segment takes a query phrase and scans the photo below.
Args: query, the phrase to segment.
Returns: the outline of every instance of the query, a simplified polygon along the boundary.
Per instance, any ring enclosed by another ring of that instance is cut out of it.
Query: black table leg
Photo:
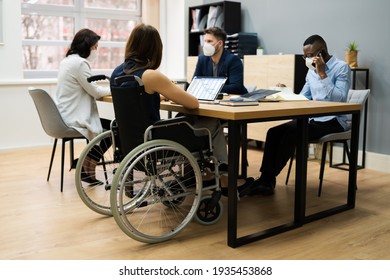
[[[234,248],[238,246],[237,241],[237,186],[236,184],[238,176],[239,155],[240,139],[241,132],[239,123],[232,121],[228,121],[228,129],[229,133],[228,140],[228,159],[229,163],[228,168],[228,226],[228,246],[229,246]]]
[[[306,201],[307,170],[308,142],[308,118],[303,118],[301,119],[297,119],[297,135],[296,158],[296,171],[295,192],[294,215],[294,223],[298,226],[303,225],[305,217]]]

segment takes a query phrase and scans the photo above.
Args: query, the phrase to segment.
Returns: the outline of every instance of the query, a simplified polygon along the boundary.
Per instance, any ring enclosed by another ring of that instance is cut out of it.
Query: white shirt
[[[58,84],[56,93],[54,100],[66,124],[78,131],[88,139],[91,140],[103,131],[100,120],[96,100],[102,97],[110,94],[110,88],[107,86],[100,86],[95,83],[89,83],[87,80],[92,74],[88,60],[81,57],[77,54],[74,54],[67,57],[61,61],[58,77]]]

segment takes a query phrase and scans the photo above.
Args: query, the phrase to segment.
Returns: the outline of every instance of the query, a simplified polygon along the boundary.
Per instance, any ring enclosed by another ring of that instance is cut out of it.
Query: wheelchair
[[[120,160],[119,152],[117,148],[116,139],[118,139],[117,132],[117,125],[115,120],[113,120],[110,126],[110,130],[103,132],[90,141],[81,153],[77,162],[75,174],[75,185],[79,196],[86,206],[95,212],[104,215],[111,216],[112,214],[109,195],[113,178],[116,170],[119,166]],[[88,182],[82,180],[83,167],[84,163],[90,160],[89,154],[94,153],[100,159],[96,167],[95,176],[97,180],[102,183],[92,185]],[[102,75],[96,75],[88,78],[88,82],[93,82],[106,79],[109,80],[109,77]],[[111,143],[107,150],[102,150],[99,145],[99,144],[103,142]]]
[[[150,95],[145,93],[142,81],[139,77],[129,75],[116,78],[111,87],[115,116],[115,120],[111,125],[111,131],[107,131],[98,136],[89,143],[80,156],[76,170],[76,187],[83,202],[95,212],[106,215],[112,215],[122,231],[130,237],[140,242],[151,243],[161,242],[170,239],[184,229],[186,225],[194,219],[201,224],[207,225],[216,223],[222,215],[223,207],[220,200],[221,194],[219,183],[218,159],[213,156],[211,136],[209,129],[193,127],[191,117],[178,117],[149,124],[146,107]],[[101,141],[110,137],[112,145],[101,157],[96,170],[96,178],[102,181],[101,185],[88,186],[81,181],[81,169],[83,161],[87,160],[89,152]],[[201,176],[210,169],[214,170],[215,184],[204,188]]]

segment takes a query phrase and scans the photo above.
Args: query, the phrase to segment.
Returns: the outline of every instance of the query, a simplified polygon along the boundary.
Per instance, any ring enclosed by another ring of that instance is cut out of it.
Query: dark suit
[[[225,93],[234,94],[242,94],[247,93],[247,89],[243,86],[243,65],[242,61],[238,57],[226,50],[224,50],[220,60],[218,64],[218,69],[217,76],[222,77],[228,77],[227,81],[221,91],[221,92]],[[206,56],[202,54],[198,56],[198,60],[194,74],[194,76],[213,76],[213,63],[211,57]]]

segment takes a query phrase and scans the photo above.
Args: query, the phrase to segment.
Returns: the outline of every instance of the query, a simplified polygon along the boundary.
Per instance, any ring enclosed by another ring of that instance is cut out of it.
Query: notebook
[[[246,98],[254,99],[259,101],[270,95],[274,94],[281,91],[278,90],[264,89],[259,89],[254,91],[241,95],[241,97]]]
[[[237,100],[232,99],[228,100],[222,100],[218,103],[221,105],[232,106],[258,106],[259,104],[260,103],[256,100],[252,99],[245,99],[243,98],[240,100],[235,99]]]
[[[216,100],[218,95],[221,91],[227,79],[226,77],[207,77],[195,76],[192,80],[188,88],[187,87],[187,92],[196,97],[200,102],[207,103],[218,103]]]

